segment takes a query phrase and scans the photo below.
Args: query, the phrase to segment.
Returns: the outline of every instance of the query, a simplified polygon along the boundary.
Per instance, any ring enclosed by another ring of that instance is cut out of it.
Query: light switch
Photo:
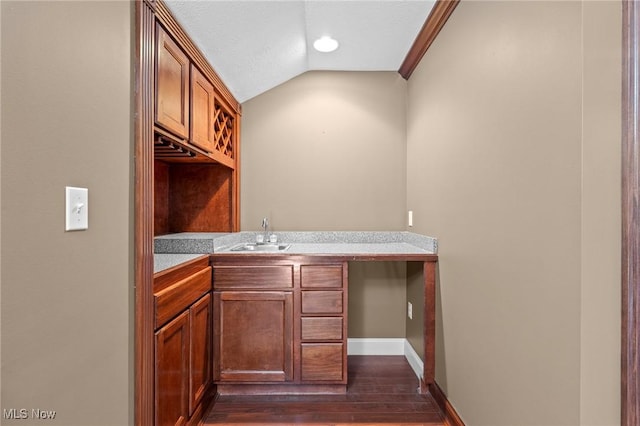
[[[66,200],[65,204],[66,208],[65,214],[66,220],[65,231],[85,230],[88,229],[88,188],[66,187]]]

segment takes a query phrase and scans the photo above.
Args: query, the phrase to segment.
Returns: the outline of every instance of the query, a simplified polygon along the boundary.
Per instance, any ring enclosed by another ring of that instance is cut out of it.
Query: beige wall
[[[583,6],[583,89],[582,188],[581,278],[581,425],[597,426],[619,424],[620,412],[620,361],[621,239],[620,183],[621,113],[621,2],[614,1],[602,2],[584,1]]]
[[[241,229],[246,230],[259,230],[262,217],[269,216],[274,230],[403,230],[405,225],[405,166],[406,162],[405,125],[406,82],[395,72],[307,72],[243,104],[243,116],[241,158]]]
[[[133,402],[132,341],[133,337],[131,248],[132,146],[131,122],[132,82],[132,5],[127,2],[1,2],[2,39],[1,220],[1,280],[2,390],[1,409],[56,410],[55,420],[43,421],[47,424],[73,426],[132,424]],[[66,185],[89,188],[89,231],[64,233],[64,197]],[[2,424],[41,424],[43,420],[2,420]]]
[[[403,230],[405,226],[406,125],[406,82],[395,72],[308,72],[243,104],[241,163],[241,229],[246,230],[259,230],[262,217],[269,216],[273,231],[294,230]],[[349,337],[405,337],[404,317],[406,296],[403,265],[350,263]]]
[[[402,262],[349,262],[349,269],[348,338],[406,338],[405,328],[406,308],[406,265]]]
[[[619,3],[575,2],[461,2],[410,80],[408,92],[407,169],[408,208],[413,209],[416,231],[440,238],[437,380],[467,425],[611,425],[619,423],[619,166],[620,84],[619,61],[620,7]]]

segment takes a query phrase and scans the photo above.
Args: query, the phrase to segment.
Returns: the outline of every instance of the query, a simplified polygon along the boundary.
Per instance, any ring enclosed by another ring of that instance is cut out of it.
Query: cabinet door
[[[214,350],[217,355],[214,367],[214,380],[222,382],[281,382],[293,380],[293,297],[291,292],[281,291],[263,291],[249,292],[224,291],[214,293],[215,333]]]
[[[188,138],[189,121],[188,106],[189,59],[180,48],[161,27],[157,26],[156,88],[156,122],[181,137]]]
[[[189,415],[193,414],[194,410],[200,402],[211,381],[211,375],[212,355],[211,350],[212,344],[211,340],[212,332],[211,301],[211,295],[207,294],[189,308],[190,336],[190,357],[189,380],[190,384],[189,401]]]
[[[160,426],[185,425],[189,415],[188,398],[189,338],[189,312],[186,311],[156,332],[155,400],[156,414],[155,425]]]
[[[190,139],[191,143],[208,152],[214,152],[214,136],[213,119],[214,113],[213,109],[214,105],[214,87],[198,69],[191,65],[191,105],[190,112],[191,127]]]

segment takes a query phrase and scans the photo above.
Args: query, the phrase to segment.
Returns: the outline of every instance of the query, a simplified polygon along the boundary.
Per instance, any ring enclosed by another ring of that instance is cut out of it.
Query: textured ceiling
[[[397,71],[434,4],[434,0],[264,0],[257,1],[239,0],[164,0],[168,7],[223,80],[239,102],[244,102],[300,74],[310,70],[371,71]],[[340,42],[340,47],[333,53],[319,53],[312,48],[313,40],[328,34]]]

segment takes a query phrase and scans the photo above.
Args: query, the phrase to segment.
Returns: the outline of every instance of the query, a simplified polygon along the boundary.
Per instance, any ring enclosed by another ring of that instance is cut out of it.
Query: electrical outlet
[[[407,314],[409,319],[412,319],[413,314],[412,311],[412,306],[411,302],[408,302],[407,307]]]
[[[88,229],[88,189],[86,188],[66,187],[65,216],[65,231],[69,231],[84,230]]]

